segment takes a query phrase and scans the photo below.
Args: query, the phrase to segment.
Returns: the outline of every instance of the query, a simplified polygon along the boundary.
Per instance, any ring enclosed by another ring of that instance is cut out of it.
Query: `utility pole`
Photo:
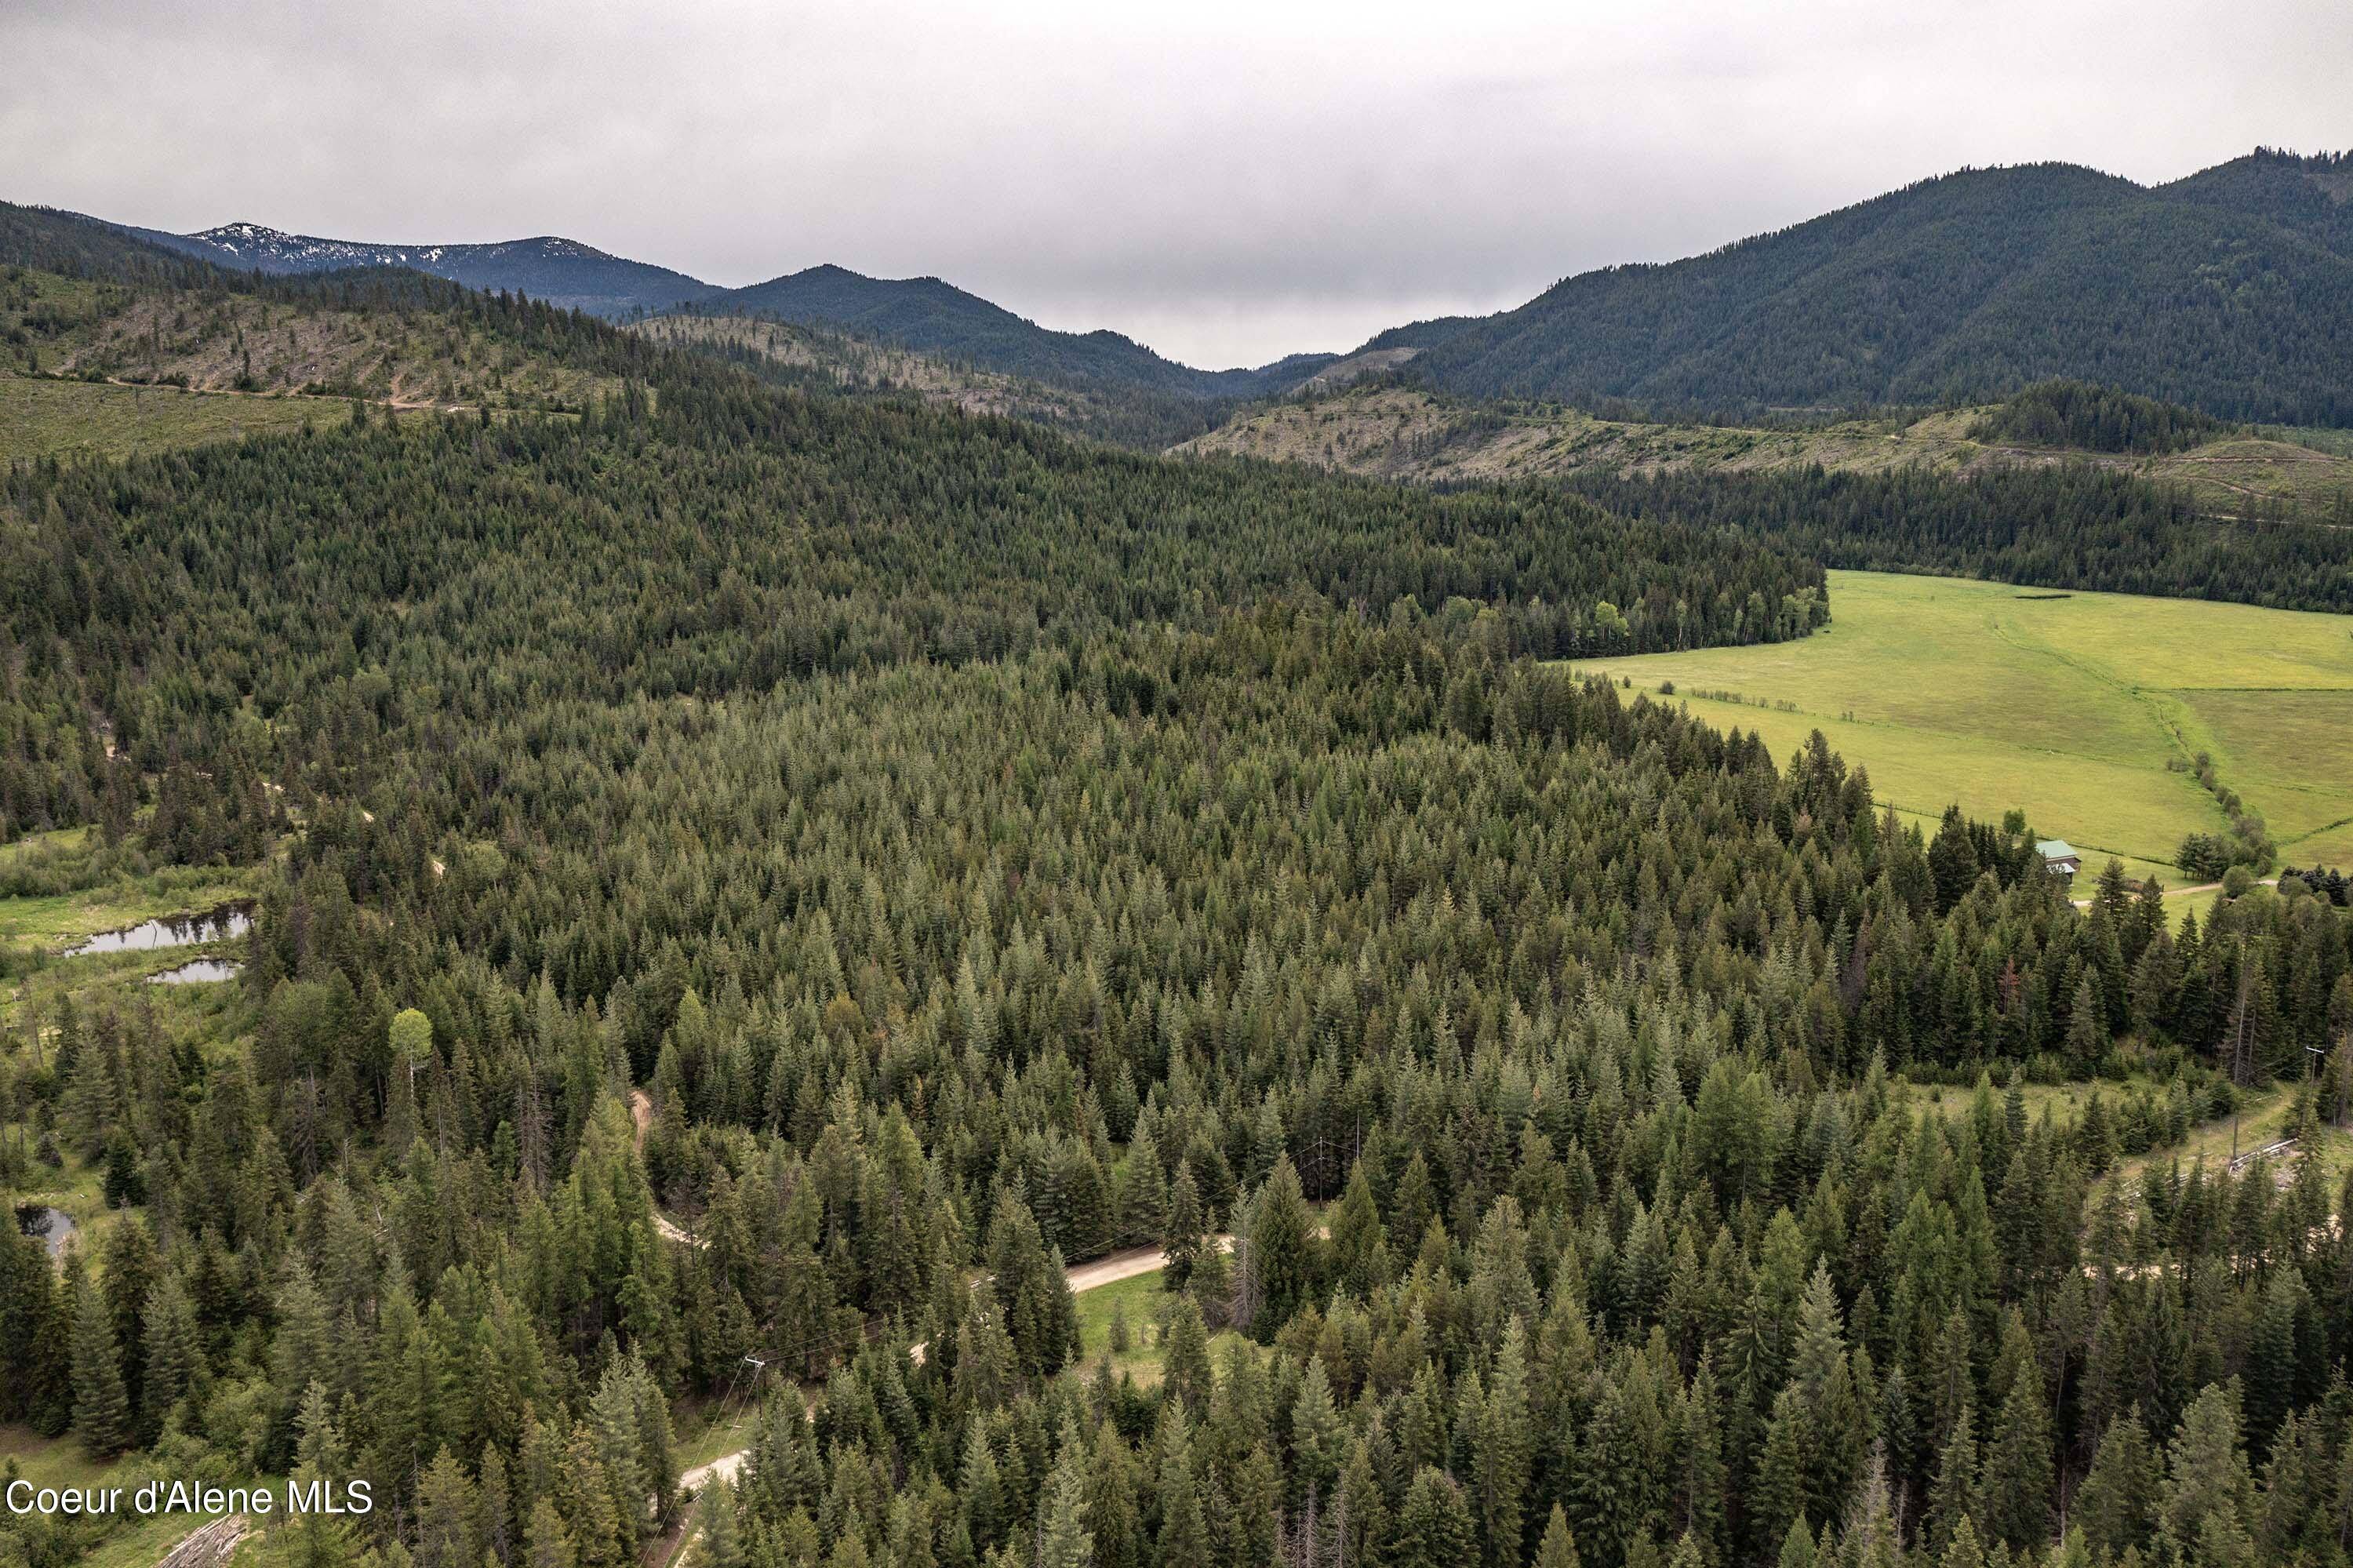
[[[2232,1155],[2233,1170],[2239,1154],[2249,1015],[2251,1007],[2252,974],[2247,963],[2245,937],[2242,933],[2239,943],[2239,983],[2237,1005],[2234,1010],[2232,1078],[2234,1086]]]

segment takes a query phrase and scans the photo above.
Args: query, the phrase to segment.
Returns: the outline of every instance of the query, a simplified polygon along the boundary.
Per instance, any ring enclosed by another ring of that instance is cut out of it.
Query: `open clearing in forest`
[[[1833,624],[1798,642],[1629,657],[1588,664],[1657,696],[1664,681],[1698,717],[1762,734],[1778,758],[1792,755],[1818,727],[1851,765],[1867,768],[1877,800],[1930,822],[1951,802],[1984,821],[2021,808],[2039,834],[2065,839],[2085,853],[2088,875],[2114,854],[2135,874],[2186,882],[2173,860],[2186,833],[2228,831],[2221,810],[2187,766],[2200,750],[2211,755],[2221,779],[2264,819],[2286,864],[2353,863],[2353,618],[2214,602],[2043,589],[1960,579],[1833,570],[1830,575]]]
[[[1443,396],[1412,387],[1368,386],[1324,397],[1282,400],[1243,410],[1225,425],[1179,445],[1176,450],[1254,456],[1401,479],[1440,482],[1555,478],[1583,472],[1782,471],[1814,468],[1868,474],[1918,467],[1947,474],[1976,474],[2004,467],[2086,463],[2185,488],[2204,514],[2229,520],[2262,502],[2310,520],[2337,522],[2353,490],[2353,450],[2337,431],[2279,429],[2217,434],[2186,451],[2155,455],[1989,443],[1971,435],[1988,408],[1945,408],[1920,417],[1844,418],[1814,428],[1772,429],[1606,418],[1566,408],[1501,405]],[[1399,361],[1395,351],[1377,351],[1321,370],[1309,385],[1388,369]]]
[[[121,1487],[128,1490],[156,1473],[139,1455],[103,1464],[87,1459],[70,1435],[48,1439],[22,1425],[0,1425],[0,1470],[9,1467],[36,1487]],[[195,1531],[215,1521],[203,1515],[179,1512],[142,1516],[127,1511],[128,1521],[78,1561],[78,1568],[148,1568],[163,1560],[174,1545]],[[245,1477],[216,1481],[216,1485],[276,1485],[274,1478]]]
[[[2162,1145],[2143,1154],[2120,1154],[2112,1171],[2120,1180],[2135,1183],[2147,1170],[2178,1162],[2185,1170],[2202,1160],[2212,1176],[2227,1167],[2232,1156],[2266,1149],[2292,1137],[2298,1091],[2290,1084],[2271,1084],[2246,1092],[2235,1129],[2230,1115],[2194,1124],[2182,1142]],[[2143,1077],[2126,1083],[2079,1080],[2055,1085],[2021,1085],[2029,1122],[2038,1122],[2047,1112],[2063,1129],[2076,1126],[2093,1092],[2100,1094],[2113,1118],[2126,1097],[2138,1090],[2163,1099],[2168,1086],[2159,1080]],[[2353,1126],[2323,1123],[2290,1154],[2274,1162],[2275,1172],[2285,1172],[2308,1159],[2317,1159],[2332,1195],[2353,1163]],[[1932,1105],[1948,1118],[1964,1119],[1970,1114],[1975,1086],[1906,1086],[1914,1107]],[[1999,1081],[1992,1086],[1998,1103],[2007,1089]]]
[[[151,450],[289,431],[307,424],[322,430],[349,422],[351,404],[343,398],[238,396],[216,392],[0,376],[0,461],[50,457],[121,458]]]

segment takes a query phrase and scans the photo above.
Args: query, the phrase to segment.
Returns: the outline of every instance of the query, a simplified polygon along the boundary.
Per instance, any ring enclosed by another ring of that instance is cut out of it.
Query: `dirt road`
[[[1118,1252],[1066,1269],[1067,1285],[1073,1293],[1081,1293],[1163,1269],[1166,1265],[1166,1255],[1162,1248],[1146,1246]],[[1231,1250],[1232,1239],[1229,1234],[1216,1237],[1220,1250]]]
[[[1072,1293],[1082,1293],[1160,1270],[1167,1264],[1164,1249],[1148,1246],[1129,1249],[1066,1268],[1066,1281]],[[682,1473],[681,1487],[697,1493],[716,1478],[733,1482],[749,1450],[739,1450]],[[1231,1251],[1234,1237],[1222,1234],[1213,1238],[1220,1251]],[[921,1360],[922,1346],[911,1348],[917,1360]]]
[[[634,1126],[634,1140],[637,1150],[642,1157],[644,1142],[654,1117],[653,1104],[644,1090],[633,1087],[629,1092],[629,1107]],[[657,1209],[654,1213],[654,1221],[659,1233],[668,1240],[686,1245],[702,1245],[698,1239]]]
[[[2219,890],[2223,885],[2219,880],[2188,886],[2167,888],[2167,896],[2174,896],[2197,894]],[[2091,898],[2071,900],[2075,908],[2088,908],[2094,900]],[[2277,878],[2262,878],[2255,885],[2276,886]]]

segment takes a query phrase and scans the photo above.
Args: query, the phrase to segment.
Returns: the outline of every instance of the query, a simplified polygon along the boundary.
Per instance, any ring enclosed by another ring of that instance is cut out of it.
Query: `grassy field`
[[[1092,1369],[1110,1349],[1114,1311],[1124,1315],[1130,1343],[1128,1351],[1113,1356],[1113,1371],[1133,1375],[1140,1385],[1156,1385],[1161,1376],[1160,1318],[1170,1299],[1164,1288],[1163,1271],[1155,1270],[1075,1295],[1082,1345],[1080,1364]]]
[[[343,399],[253,397],[187,391],[167,387],[141,387],[0,376],[0,462],[40,457],[120,458],[139,452],[296,429],[307,422],[322,430],[348,422],[350,407]]]
[[[1878,800],[1926,820],[1954,801],[1984,821],[2021,808],[2040,834],[2068,839],[2097,863],[2115,854],[2134,873],[2181,882],[2172,860],[2185,833],[2224,830],[2221,810],[2183,765],[2199,750],[2211,753],[2221,780],[2264,817],[2289,863],[2345,863],[2353,851],[2353,618],[2206,602],[2079,592],[2057,597],[1987,582],[1854,572],[1831,573],[1833,625],[1801,642],[1632,657],[1593,665],[1655,694],[1662,682],[1710,722],[1762,733],[1777,755],[1791,754],[1819,727],[1848,761],[1868,768]]]
[[[0,1472],[12,1470],[37,1487],[121,1487],[128,1492],[156,1473],[145,1456],[133,1456],[105,1465],[89,1460],[70,1436],[51,1440],[18,1425],[0,1426]],[[181,1512],[141,1516],[126,1506],[118,1526],[77,1562],[80,1568],[149,1568],[190,1531],[209,1521],[209,1516]],[[278,1485],[272,1478],[177,1478],[227,1486]]]
[[[2182,1143],[2120,1161],[2117,1173],[2126,1180],[2136,1180],[2149,1165],[2162,1167],[2177,1159],[2184,1170],[2202,1159],[2211,1172],[2226,1168],[2234,1147],[2242,1154],[2268,1147],[2286,1138],[2295,1108],[2295,1092],[2288,1086],[2277,1086],[2249,1094],[2234,1129],[2233,1118],[2226,1117],[2198,1124]],[[2301,1150],[2295,1159],[2318,1159],[2332,1192],[2353,1162],[2353,1130],[2324,1124],[2308,1150]]]

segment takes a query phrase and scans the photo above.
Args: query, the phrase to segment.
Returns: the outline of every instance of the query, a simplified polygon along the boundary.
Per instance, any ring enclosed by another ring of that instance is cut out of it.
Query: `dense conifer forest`
[[[2160,453],[2185,450],[2230,426],[2195,409],[2088,383],[2057,379],[2029,387],[1989,411],[1968,432],[1975,440],[2118,453]]]
[[[1964,576],[2034,586],[2230,600],[2293,609],[2353,611],[2353,530],[2250,503],[2252,516],[2232,522],[2207,516],[2185,492],[2081,462],[1995,468],[1960,478],[1914,467],[1876,473],[1807,471],[1576,476],[1568,487],[1620,514],[1735,528],[1833,567]]]
[[[459,1568],[624,1568],[682,1526],[699,1567],[1666,1568],[2343,1563],[2353,1514],[2353,1193],[2318,1158],[2232,1169],[2173,1157],[2195,1127],[2283,1080],[2308,1132],[2353,1112],[2353,916],[2301,882],[2179,926],[2115,869],[2074,907],[2020,821],[1907,826],[1821,741],[1788,758],[1566,668],[1583,654],[1802,637],[1826,620],[1825,542],[1893,525],[1894,499],[1835,533],[1533,486],[1437,493],[1257,465],[1145,460],[1008,421],[784,390],[533,305],[485,301],[483,319],[619,380],[583,416],[428,417],[96,464],[20,464],[0,490],[0,836],[95,823],[79,875],[175,862],[254,865],[262,890],[239,977],[205,1023],[114,997],[18,1017],[0,1061],[6,1108],[103,1176],[119,1213],[89,1250],[0,1236],[0,1419],[173,1474],[369,1481],[376,1511],[274,1521],[240,1562]],[[2064,546],[2179,593],[2336,592],[2266,530],[2133,533],[2093,480],[2050,496]],[[1066,1266],[1134,1243],[1163,1245],[1173,1295],[1149,1379],[1085,1359]],[[758,1366],[743,1467],[686,1498],[681,1436]],[[0,1563],[68,1564],[108,1527],[37,1517],[0,1521]],[[2092,1086],[2064,1118],[2033,1097],[2070,1080]]]
[[[1728,534],[1626,522],[1544,486],[1448,496],[1261,466],[1173,464],[1074,443],[1031,427],[915,408],[778,395],[683,357],[670,378],[580,422],[454,420],[204,449],[111,467],[25,465],[8,479],[0,590],[11,667],[0,810],[16,831],[94,821],[110,787],[102,737],[78,715],[104,713],[125,761],[158,772],[174,759],[277,773],[304,796],[365,775],[385,733],[441,718],[473,723],[560,699],[722,698],[799,674],[993,658],[1139,622],[1204,626],[1222,609],[1296,588],[1380,615],[1439,616],[1502,653],[1549,658],[1799,637],[1829,613],[1821,568]],[[1148,685],[1118,700],[1150,709]]]
[[[2353,223],[2342,194],[2345,159],[2261,151],[2153,188],[2063,163],[1960,171],[1675,263],[1611,267],[1570,277],[1515,311],[1381,334],[1368,347],[1419,346],[1415,368],[1435,387],[1470,396],[1630,400],[1655,408],[1978,402],[2056,376],[2094,381],[2192,406],[2224,418],[2338,426],[2353,422],[2342,374],[2353,295]]]

